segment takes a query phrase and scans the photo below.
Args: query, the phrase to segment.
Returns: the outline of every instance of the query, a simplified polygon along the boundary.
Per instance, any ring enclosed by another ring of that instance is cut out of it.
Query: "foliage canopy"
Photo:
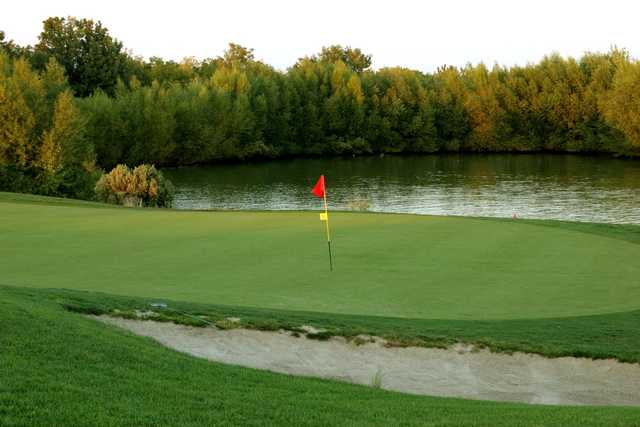
[[[347,155],[390,153],[425,153],[451,151],[484,152],[563,152],[640,154],[640,63],[617,47],[606,53],[587,53],[578,59],[549,55],[536,64],[510,67],[475,65],[441,67],[431,74],[398,67],[371,70],[371,56],[356,48],[331,45],[282,72],[256,59],[253,50],[232,42],[221,56],[200,61],[189,57],[180,62],[155,58],[145,60],[130,56],[99,21],[71,18],[48,18],[36,47],[20,47],[0,33],[0,167],[0,189],[22,188],[7,170],[41,169],[51,175],[80,164],[110,169],[119,164],[185,165],[228,160],[290,156]],[[25,185],[35,191],[48,193],[37,185]]]

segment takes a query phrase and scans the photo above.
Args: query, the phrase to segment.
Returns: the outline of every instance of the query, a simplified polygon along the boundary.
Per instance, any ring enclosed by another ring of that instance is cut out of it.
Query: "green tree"
[[[192,80],[196,75],[196,70],[199,63],[192,58],[186,58],[181,62],[169,61],[165,61],[161,58],[157,57],[152,57],[144,65],[143,78],[142,82],[149,86],[154,80],[162,84],[168,83],[169,84],[173,83],[186,84]]]
[[[234,43],[229,43],[228,48],[224,53],[224,55],[218,59],[228,66],[238,66],[242,67],[255,61],[254,53],[254,49],[244,47],[238,44]]]
[[[469,116],[465,107],[465,90],[459,70],[454,67],[441,67],[437,71],[427,83],[428,88],[434,108],[434,124],[438,141],[443,150],[448,151],[459,151],[463,142],[467,139],[470,128]]]
[[[27,57],[30,53],[30,48],[20,46],[12,40],[7,40],[5,32],[0,30],[0,51],[4,51],[10,58]]]
[[[340,61],[347,65],[352,70],[358,73],[360,73],[366,70],[371,66],[372,60],[371,55],[365,54],[358,48],[352,48],[348,46],[344,47],[340,45],[332,45],[327,47],[323,47],[317,58],[320,62],[334,63]]]
[[[39,37],[39,42],[35,47],[35,51],[49,57],[54,57],[65,69],[71,86],[75,94],[82,97],[87,96],[99,88],[111,95],[114,91],[117,79],[125,76],[128,59],[121,43],[110,36],[107,28],[103,27],[100,21],[96,22],[89,19],[84,19],[52,17],[44,21],[43,30]]]

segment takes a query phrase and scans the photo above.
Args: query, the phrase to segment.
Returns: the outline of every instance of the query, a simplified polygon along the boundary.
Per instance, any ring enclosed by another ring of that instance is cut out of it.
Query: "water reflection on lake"
[[[514,214],[527,218],[548,218],[584,221],[640,224],[640,161],[635,160],[569,155],[512,155],[497,154],[493,155],[442,155],[373,157],[346,159],[300,159],[168,169],[164,171],[176,186],[175,207],[182,209],[320,209],[320,202],[309,192],[321,172],[327,176],[329,202],[334,209],[352,209],[356,199],[368,199],[371,211],[429,214],[509,217]]]

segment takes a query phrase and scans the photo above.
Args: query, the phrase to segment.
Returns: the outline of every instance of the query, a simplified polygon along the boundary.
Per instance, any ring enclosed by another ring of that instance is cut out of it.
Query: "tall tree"
[[[93,151],[91,145],[85,140],[84,121],[74,103],[73,95],[67,90],[58,95],[55,104],[51,128],[44,132],[40,149],[39,166],[50,174],[55,174],[67,166],[85,167],[91,169],[93,165]]]
[[[340,45],[332,45],[327,47],[323,47],[318,56],[318,60],[322,62],[333,63],[341,61],[354,71],[360,73],[366,70],[371,66],[372,60],[371,55],[364,54],[359,48],[352,48],[348,46],[344,47]]]
[[[616,58],[617,69],[613,81],[611,91],[603,97],[602,105],[602,109],[604,116],[608,122],[623,133],[631,146],[636,152],[640,152],[640,62],[630,62],[626,57],[620,57]]]
[[[224,55],[219,59],[229,66],[245,66],[250,63],[255,61],[254,52],[253,54],[254,49],[245,47],[235,43],[229,43],[228,48],[224,53]]]
[[[0,50],[5,52],[9,57],[16,58],[22,56],[26,56],[29,52],[29,47],[22,47],[17,44],[12,40],[7,40],[6,35],[4,31],[0,30]]]
[[[0,52],[0,165],[7,165],[22,168],[30,167],[36,158],[39,141],[39,131],[43,126],[43,115],[38,113],[45,111],[43,104],[44,98],[42,83],[37,73],[33,72],[28,62],[21,58],[13,61],[4,53]]]
[[[110,94],[114,92],[117,79],[124,77],[127,66],[127,56],[121,43],[110,36],[107,28],[103,27],[100,21],[96,22],[89,19],[84,19],[52,17],[44,21],[44,26],[39,38],[39,42],[35,47],[36,52],[53,57],[65,68],[70,84],[75,94],[82,97],[87,96],[100,89]]]

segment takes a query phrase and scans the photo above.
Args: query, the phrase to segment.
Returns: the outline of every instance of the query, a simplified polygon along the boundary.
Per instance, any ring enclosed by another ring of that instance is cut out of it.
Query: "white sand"
[[[153,338],[165,346],[186,353],[218,362],[290,374],[335,379],[359,384],[372,385],[376,376],[381,378],[381,388],[414,394],[546,404],[581,405],[640,405],[640,364],[629,364],[611,360],[595,360],[567,357],[551,359],[535,355],[516,353],[511,355],[472,350],[469,346],[459,345],[447,350],[424,348],[385,348],[381,339],[359,346],[340,338],[323,341],[291,336],[288,332],[266,332],[242,329],[220,330],[211,327],[197,328],[174,324],[93,316],[100,321],[126,329],[136,334]]]

